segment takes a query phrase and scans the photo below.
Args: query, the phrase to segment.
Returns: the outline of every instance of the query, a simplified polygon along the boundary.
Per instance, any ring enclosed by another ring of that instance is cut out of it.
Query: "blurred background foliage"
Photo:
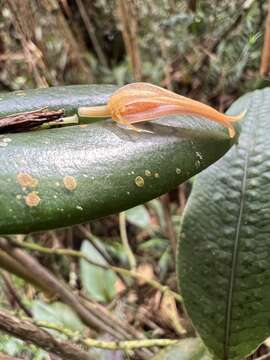
[[[211,104],[223,112],[237,98],[248,91],[269,85],[269,78],[259,75],[264,29],[268,0],[128,0],[0,0],[0,92],[40,87],[87,83],[115,83],[121,85],[134,81],[145,81],[154,83]],[[174,255],[181,216],[192,185],[192,180],[174,191],[148,203],[127,211],[124,218],[116,215],[71,228],[27,236],[23,240],[52,249],[70,249],[79,250],[94,262],[129,269],[133,266],[145,278],[139,280],[132,277],[126,277],[90,264],[81,259],[34,251],[29,252],[47,269],[67,284],[77,296],[82,296],[87,304],[97,304],[96,313],[107,311],[120,321],[124,330],[127,323],[149,338],[167,338],[176,339],[194,336],[194,331],[181,306],[175,299],[166,297],[162,291],[149,284],[154,279],[177,292],[175,273]],[[58,299],[42,293],[30,284],[1,270],[0,285],[0,297],[1,307],[14,311],[18,316],[26,315],[38,320],[53,321],[75,331],[97,337],[113,339],[104,326],[94,330],[86,327],[72,310]],[[49,355],[42,350],[6,335],[0,335],[0,352],[26,359],[48,359]],[[101,359],[144,359],[139,352],[127,356],[124,352],[96,351],[94,357]],[[262,345],[253,358],[268,351],[267,345]],[[130,248],[126,249],[125,240],[127,235]],[[113,327],[114,321],[110,317],[109,326]]]
[[[0,0],[0,85],[3,90],[15,90],[34,87],[82,83],[116,83],[120,85],[136,80],[153,82],[199,99],[216,103],[221,108],[227,107],[232,99],[247,91],[264,85],[265,80],[260,78],[258,70],[259,66],[263,39],[263,27],[266,14],[267,0],[163,0],[151,1],[135,0],[131,1],[111,0]]]

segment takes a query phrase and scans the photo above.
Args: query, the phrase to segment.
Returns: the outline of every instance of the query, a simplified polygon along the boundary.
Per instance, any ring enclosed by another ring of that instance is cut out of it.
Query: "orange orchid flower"
[[[221,124],[228,129],[230,138],[235,137],[235,129],[232,123],[244,118],[245,111],[235,116],[226,115],[203,103],[177,94],[168,90],[148,83],[140,82],[126,85],[115,91],[111,96],[107,104],[102,106],[88,107],[81,107],[78,111],[79,115],[83,117],[110,117],[117,122],[127,126],[132,129],[138,131],[143,131],[131,124],[157,119],[167,115],[198,115]]]

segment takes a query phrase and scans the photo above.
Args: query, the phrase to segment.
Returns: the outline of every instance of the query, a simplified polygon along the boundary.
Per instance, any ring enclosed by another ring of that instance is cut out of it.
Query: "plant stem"
[[[72,291],[67,285],[60,282],[55,276],[39,263],[36,259],[20,249],[12,247],[12,242],[0,237],[0,248],[5,251],[22,265],[26,268],[31,270],[35,277],[39,279],[39,282],[43,283],[47,288],[51,289],[51,292],[58,295],[62,301],[71,307],[77,314],[84,323],[88,326],[97,330],[104,328],[104,324],[95,317],[81,302],[78,296],[75,295]],[[107,327],[105,331],[108,331]]]
[[[122,28],[122,32],[127,53],[132,70],[133,76],[136,81],[141,81],[142,77],[142,68],[141,64],[139,44],[138,37],[138,24],[136,12],[135,2],[132,0],[127,1],[123,0],[118,0],[118,4],[119,20],[121,23]]]
[[[80,258],[86,261],[92,265],[97,266],[103,268],[107,270],[109,269],[115,272],[124,276],[127,276],[142,280],[149,285],[163,293],[168,292],[174,297],[177,302],[182,303],[182,297],[177,293],[172,290],[168,287],[159,283],[158,281],[152,279],[148,279],[142,274],[138,273],[134,270],[130,270],[114,266],[106,265],[101,265],[100,263],[96,263],[88,259],[86,255],[79,251],[71,249],[67,249],[59,248],[55,249],[44,247],[34,243],[26,242],[21,242],[11,238],[12,245],[34,251],[36,251],[52,255],[59,255],[70,256]]]
[[[140,348],[145,347],[145,348],[157,346],[162,347],[167,347],[165,346],[176,344],[179,340],[165,339],[147,339],[139,340],[117,341],[103,341],[90,338],[82,338],[78,337],[78,334],[57,324],[47,322],[43,321],[38,321],[34,323],[39,326],[58,331],[64,334],[71,339],[80,343],[90,348],[99,348],[109,350],[131,350]]]
[[[122,243],[127,254],[131,270],[135,270],[137,265],[136,263],[136,259],[129,244],[127,235],[126,226],[126,216],[125,212],[121,212],[119,215],[119,226]]]
[[[10,274],[8,272],[2,271],[1,275],[2,275],[3,280],[10,296],[13,300],[13,303],[17,304],[24,312],[28,317],[32,317],[32,313],[31,312],[23,303],[14,286],[13,286]],[[1,356],[0,358],[1,360]]]
[[[30,342],[47,351],[55,354],[59,356],[63,359],[78,360],[93,360],[93,357],[85,351],[80,348],[75,344],[73,344],[69,341],[63,341],[55,338],[51,334],[44,330],[40,328],[32,322],[27,320],[21,320],[2,310],[0,310],[0,330],[1,330],[11,335],[19,338],[25,341]]]

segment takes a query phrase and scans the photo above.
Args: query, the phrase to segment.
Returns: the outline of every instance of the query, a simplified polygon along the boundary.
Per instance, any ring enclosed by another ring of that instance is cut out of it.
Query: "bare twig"
[[[118,0],[119,18],[121,23],[123,36],[125,45],[129,59],[131,65],[134,78],[136,81],[140,81],[142,77],[142,73],[140,55],[138,40],[138,26],[135,8],[134,0],[127,1],[125,0]]]
[[[269,71],[270,63],[270,1],[269,1],[267,18],[266,19],[264,37],[264,41],[261,59],[260,72],[261,76],[265,76],[268,75]]]
[[[41,87],[47,87],[48,83],[43,73],[47,73],[45,65],[43,61],[43,55],[38,46],[34,43],[32,38],[34,30],[34,21],[32,13],[31,3],[25,0],[23,5],[19,0],[6,0],[12,14],[14,21],[14,26],[21,42],[22,49],[25,55],[25,59],[28,65],[29,70],[33,75],[38,86]]]
[[[84,300],[84,304],[92,311],[95,312],[100,319],[103,319],[104,322],[110,323],[115,330],[116,331],[120,334],[122,335],[122,339],[130,339],[131,337],[141,339],[145,339],[145,338],[144,334],[135,328],[130,325],[126,322],[122,320],[117,319],[108,309],[100,304],[90,302],[83,294],[82,296]]]
[[[40,347],[45,350],[53,353],[59,356],[64,359],[77,360],[94,360],[88,353],[69,341],[58,340],[46,331],[40,328],[29,321],[24,320],[20,320],[4,311],[0,310],[0,329],[5,332],[11,335],[19,338],[25,341],[30,342]]]
[[[14,240],[16,239],[11,239],[11,241],[14,246],[24,248],[30,250],[53,255],[62,255],[75,257],[80,258],[86,261],[92,265],[97,266],[103,268],[107,270],[109,269],[123,276],[127,276],[132,277],[139,280],[142,280],[149,285],[158,290],[162,293],[169,293],[180,303],[183,301],[180,295],[173,291],[168,287],[159,283],[158,281],[151,279],[146,278],[143,274],[139,273],[134,270],[131,271],[126,269],[114,266],[108,265],[104,265],[95,262],[89,259],[86,255],[79,251],[71,249],[57,248],[50,248],[44,247],[34,243],[26,242],[21,242]]]
[[[146,347],[144,348],[157,346],[162,347],[172,345],[178,342],[178,340],[166,339],[147,339],[139,340],[117,341],[118,342],[112,341],[106,341],[98,340],[90,338],[84,338],[76,336],[77,334],[70,330],[65,328],[60,325],[43,321],[39,321],[35,323],[39,326],[58,331],[64,334],[68,337],[89,348],[94,348],[92,347],[99,348],[109,350],[117,350],[121,349],[126,351]]]
[[[86,325],[93,329],[106,332],[119,340],[124,338],[129,339],[135,336],[141,337],[136,333],[136,336],[130,329],[128,325],[125,331],[120,332],[119,327],[123,327],[122,324],[116,324],[115,319],[99,312],[97,312],[96,306],[86,306],[82,298],[76,296],[66,284],[63,284],[50,273],[50,272],[37,262],[37,260],[25,252],[18,248],[14,248],[13,246],[19,246],[23,244],[12,239],[8,240],[0,237],[0,248],[5,251],[27,269],[30,269],[37,279],[42,283],[45,288],[49,288],[52,293],[58,295],[64,303],[68,304],[78,315]],[[137,350],[139,355],[138,359],[146,359],[150,357],[147,349]],[[68,251],[68,255],[79,256],[71,253],[69,249],[65,249]]]
[[[131,270],[135,270],[136,268],[136,259],[129,244],[128,239],[126,227],[126,216],[125,212],[121,212],[119,215],[119,223],[120,235],[122,242],[124,248],[127,255]]]
[[[4,251],[0,250],[0,268],[1,268],[18,276],[37,287],[42,290],[46,293],[48,294],[52,294],[52,289],[47,287],[44,283],[40,282],[38,278],[36,278],[34,273],[30,270],[22,265]]]
[[[192,12],[196,12],[197,6],[197,0],[189,0],[188,3],[188,7]]]
[[[25,252],[18,248],[14,248],[8,240],[0,237],[0,248],[5,251],[22,265],[31,270],[35,276],[53,292],[59,296],[63,302],[70,306],[78,315],[85,324],[97,330],[104,328],[104,324],[100,321],[92,314],[87,310],[78,297],[72,291],[66,284],[63,284],[57,279],[45,268],[34,258]]]
[[[53,2],[56,8],[51,11],[56,15],[58,27],[57,30],[65,40],[68,55],[70,64],[82,74],[85,82],[93,82],[93,75],[90,67],[83,58],[83,54],[86,50],[84,44],[77,39],[75,34],[72,30],[61,9],[58,5],[57,2]],[[44,0],[41,2],[45,2]]]
[[[18,296],[17,292],[12,283],[10,276],[7,272],[2,272],[2,277],[4,281],[6,287],[10,295],[13,300],[24,312],[28,317],[32,317],[32,314],[30,310],[25,306],[21,300],[19,294]]]
[[[82,225],[78,225],[78,227],[83,234],[91,243],[95,248],[110,265],[112,262],[112,260],[108,253],[104,251],[104,250],[97,242],[95,237],[92,233],[86,226]]]
[[[90,39],[97,54],[99,60],[104,67],[108,66],[106,57],[99,43],[95,33],[95,30],[87,14],[87,12],[84,4],[82,0],[76,0],[76,3],[85,26],[88,33]]]
[[[211,42],[207,49],[204,49],[204,55],[197,64],[195,68],[200,69],[204,66],[207,65],[209,61],[214,55],[216,53],[219,46],[222,41],[227,38],[229,34],[233,32],[238,26],[240,23],[242,19],[252,8],[252,7],[256,2],[256,0],[250,0],[248,3],[247,0],[243,0],[239,5],[239,9],[243,8],[242,9],[242,11],[238,11],[235,17],[232,17],[231,21],[229,22],[224,30],[220,35]],[[199,88],[196,89],[199,90]]]
[[[64,113],[64,109],[54,110],[50,110],[47,108],[40,109],[28,112],[19,113],[0,118],[0,133],[11,132],[19,132],[29,130],[39,126],[45,123],[49,123],[53,121],[58,121],[62,119]]]
[[[113,264],[112,258],[110,257],[108,253],[104,251],[104,249],[99,246],[97,242],[95,237],[87,227],[83,225],[78,225],[78,227],[80,230],[82,232],[95,248],[102,256],[111,267]],[[126,279],[120,274],[118,274],[119,277],[124,284],[127,285]]]

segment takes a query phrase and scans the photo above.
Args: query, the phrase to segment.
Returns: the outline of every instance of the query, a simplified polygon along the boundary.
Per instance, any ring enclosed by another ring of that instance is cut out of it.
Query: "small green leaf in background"
[[[162,350],[155,355],[151,360],[210,360],[212,359],[210,355],[207,351],[201,340],[198,338],[188,338],[180,341],[175,345],[170,346]]]
[[[137,226],[142,229],[146,229],[150,227],[151,225],[150,218],[149,214],[144,205],[140,205],[126,211],[126,219],[132,224]]]
[[[238,142],[223,158],[196,177],[193,189],[186,208],[182,225],[178,258],[178,272],[179,282],[186,309],[193,323],[205,343],[218,359],[241,360],[257,348],[270,334],[270,164],[270,88],[247,94],[232,105],[232,111],[239,112],[244,109],[248,110]]]
[[[138,245],[138,250],[145,252],[147,252],[152,255],[153,252],[157,252],[158,254],[159,255],[165,251],[168,245],[168,240],[164,238],[157,238],[155,237],[143,242]]]
[[[70,329],[74,331],[78,331],[83,332],[86,328],[78,317],[73,311],[70,307],[63,303],[59,302],[55,302],[51,304],[47,304],[39,300],[35,300],[32,306],[32,310],[35,320],[45,321],[61,325],[66,328]]]
[[[115,297],[116,293],[116,285],[117,277],[113,271],[102,268],[98,266],[93,265],[86,261],[82,259],[80,261],[80,272],[82,284],[84,289],[90,297],[94,300],[101,302],[110,302]],[[86,255],[88,259],[96,263],[103,265],[107,265],[107,263],[103,256],[102,256],[90,242],[85,240],[82,244],[81,248],[81,252]]]

